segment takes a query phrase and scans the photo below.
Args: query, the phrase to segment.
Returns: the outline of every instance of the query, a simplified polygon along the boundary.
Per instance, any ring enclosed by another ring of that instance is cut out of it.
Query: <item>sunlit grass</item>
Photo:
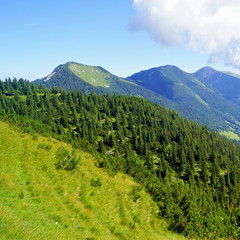
[[[108,79],[111,75],[110,73],[104,72],[96,67],[72,63],[69,65],[69,69],[78,77],[89,83],[94,86],[100,86],[106,88],[108,88],[110,83]]]
[[[82,151],[76,151],[81,160],[78,169],[71,171],[57,170],[55,166],[56,159],[55,155],[60,146],[63,146],[71,152],[70,146],[53,139],[44,138],[40,136],[36,137],[18,132],[4,123],[0,122],[0,193],[0,240],[19,239],[44,239],[62,240],[67,239],[138,239],[168,240],[183,239],[181,236],[167,231],[167,224],[157,217],[157,207],[148,194],[134,182],[132,178],[122,174],[111,177],[105,172],[95,166],[95,160],[92,155]]]
[[[240,138],[236,133],[229,131],[224,131],[220,132],[220,134],[227,137],[228,138],[236,140],[240,140]]]

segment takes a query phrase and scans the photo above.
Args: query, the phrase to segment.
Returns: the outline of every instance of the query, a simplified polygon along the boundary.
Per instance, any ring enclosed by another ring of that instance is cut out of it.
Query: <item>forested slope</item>
[[[33,82],[39,85],[41,84],[45,87],[50,89],[56,87],[63,89],[67,91],[72,90],[80,90],[82,93],[87,94],[94,92],[97,94],[101,94],[105,93],[110,94],[119,94],[127,96],[136,96],[144,98],[148,100],[156,103],[163,104],[168,107],[172,108],[174,104],[160,95],[156,93],[137,84],[135,84],[127,80],[112,74],[103,68],[98,66],[90,66],[76,63],[72,62],[65,63],[67,64],[62,64],[55,68],[53,72],[45,78],[36,80]]]
[[[148,191],[158,206],[159,215],[164,217],[169,222],[169,228],[190,237],[207,238],[213,237],[218,238],[239,238],[240,214],[240,196],[239,192],[240,186],[240,147],[215,133],[204,126],[199,126],[193,122],[188,122],[173,111],[167,110],[160,106],[135,97],[100,95],[92,94],[85,96],[79,91],[66,92],[58,89],[47,90],[22,80],[18,81],[0,82],[0,114],[2,119],[10,122],[28,132],[38,132],[70,143],[76,148],[82,148],[86,149],[94,154],[98,167],[104,168],[112,175],[121,172],[129,174]]]
[[[233,132],[240,136],[240,128],[239,124],[240,120],[240,108],[236,101],[232,101],[229,95],[235,96],[240,94],[238,84],[240,85],[240,81],[239,79],[217,71],[208,67],[203,68],[195,73],[191,74],[183,71],[175,66],[167,65],[165,66],[153,68],[139,72],[129,77],[128,79],[141,86],[150,90],[152,90],[164,97],[176,105],[170,108],[175,110],[185,117],[189,119],[208,126],[209,127],[220,132],[225,131]],[[224,94],[224,90],[228,92],[228,94]],[[218,90],[222,88],[222,92]],[[217,87],[212,87],[216,85]]]

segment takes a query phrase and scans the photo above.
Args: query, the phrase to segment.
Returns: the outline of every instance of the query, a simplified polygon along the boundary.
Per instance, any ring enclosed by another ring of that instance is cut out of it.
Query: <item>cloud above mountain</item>
[[[209,62],[216,62],[223,60],[225,64],[240,68],[240,0],[133,0],[134,7],[136,11],[136,15],[131,18],[130,23],[131,28],[135,30],[143,30],[149,33],[149,34],[154,41],[160,44],[168,46],[183,45],[192,49],[209,54]]]

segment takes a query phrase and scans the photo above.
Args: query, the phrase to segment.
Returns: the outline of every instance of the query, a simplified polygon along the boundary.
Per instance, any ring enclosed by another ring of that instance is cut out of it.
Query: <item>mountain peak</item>
[[[199,69],[199,70],[194,73],[195,74],[199,73],[203,73],[210,74],[215,73],[218,71],[209,66],[206,66]]]
[[[216,70],[214,69],[213,68],[209,66],[205,66],[200,69],[201,70]]]
[[[181,70],[182,71],[181,69],[174,65],[165,65],[161,66],[153,68],[151,69],[154,69],[162,71],[174,71],[172,72],[177,71]]]
[[[161,66],[158,68],[172,69],[179,69],[177,66],[173,65],[163,65],[165,66]]]

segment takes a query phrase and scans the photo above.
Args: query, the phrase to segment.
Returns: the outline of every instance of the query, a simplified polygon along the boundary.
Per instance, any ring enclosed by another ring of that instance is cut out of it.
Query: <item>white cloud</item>
[[[143,30],[148,32],[153,40],[154,39],[157,43],[169,46],[178,45],[183,45],[192,49],[207,52],[210,56],[208,61],[215,61],[224,60],[225,64],[240,68],[240,0],[133,0],[134,7],[136,11],[136,15],[131,18],[130,23],[132,29],[137,30]]]

